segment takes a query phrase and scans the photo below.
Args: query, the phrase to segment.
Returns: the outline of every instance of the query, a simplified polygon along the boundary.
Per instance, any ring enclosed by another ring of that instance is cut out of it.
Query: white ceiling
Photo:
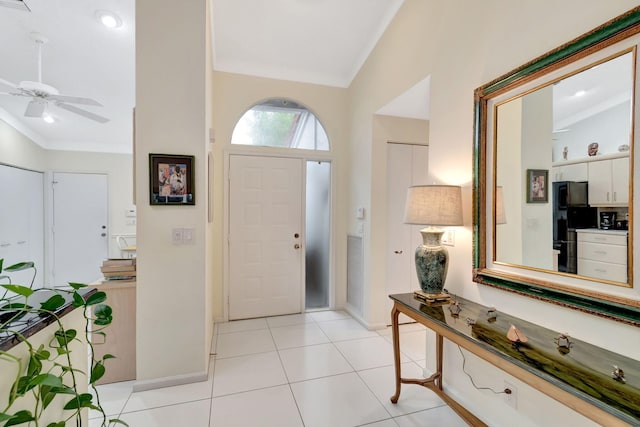
[[[58,89],[61,94],[91,98],[101,103],[104,107],[78,106],[110,119],[109,123],[101,124],[53,106],[49,110],[57,122],[48,125],[42,119],[23,117],[30,98],[0,95],[0,119],[4,120],[45,148],[93,151],[130,152],[132,137],[132,112],[135,102],[135,0],[24,0],[31,11],[2,7],[0,1],[0,24],[4,41],[0,45],[0,78],[15,83],[38,80],[37,46],[30,36],[31,32],[40,32],[50,40],[43,46],[42,82]],[[212,0],[214,66],[215,70],[279,79],[341,87],[348,87],[404,0]],[[96,10],[108,10],[117,13],[124,23],[119,29],[107,29],[95,17]],[[0,84],[0,92],[11,92],[11,88]]]
[[[42,49],[42,82],[58,89],[61,94],[92,98],[101,103],[104,107],[78,106],[110,119],[109,123],[101,124],[55,107],[48,112],[58,121],[49,125],[39,118],[30,118],[22,116],[30,98],[0,95],[0,117],[14,126],[41,145],[48,148],[122,152],[131,151],[132,131],[132,110],[135,96],[134,79],[134,2],[130,0],[25,0],[32,12],[4,7],[0,7],[0,26],[4,40],[0,45],[0,78],[16,83],[26,80],[38,81],[37,45],[30,37],[31,32],[40,32],[49,39]],[[110,30],[98,22],[94,15],[97,9],[106,9],[115,12],[121,17],[123,24],[120,28]],[[0,92],[10,92],[11,88],[0,84]]]

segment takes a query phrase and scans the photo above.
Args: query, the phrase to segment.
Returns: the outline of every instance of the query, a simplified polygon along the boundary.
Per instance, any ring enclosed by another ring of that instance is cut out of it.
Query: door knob
[[[101,233],[101,236],[104,237],[106,236],[106,233]]]
[[[294,247],[296,249],[300,249],[300,245],[299,244],[295,244]]]
[[[299,233],[295,233],[294,236],[294,238],[299,238]]]
[[[397,250],[393,252],[396,254],[401,254],[404,252],[401,250]]]

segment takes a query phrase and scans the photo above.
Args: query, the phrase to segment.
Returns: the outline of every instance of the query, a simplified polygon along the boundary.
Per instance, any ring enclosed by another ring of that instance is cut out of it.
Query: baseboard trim
[[[186,384],[206,381],[208,378],[207,372],[197,373],[180,375],[147,380],[136,381],[133,385],[133,392],[137,392]]]
[[[384,329],[388,326],[383,323],[370,323],[363,319],[356,309],[354,309],[348,302],[345,306],[344,310],[348,312],[351,316],[366,328],[371,331]]]

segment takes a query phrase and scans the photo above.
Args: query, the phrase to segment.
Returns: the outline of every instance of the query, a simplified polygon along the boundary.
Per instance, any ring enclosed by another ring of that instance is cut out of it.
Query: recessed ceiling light
[[[577,91],[574,95],[574,96],[579,97],[580,97],[586,94],[586,91],[584,90],[581,90]]]
[[[105,26],[109,28],[117,28],[121,26],[123,22],[120,17],[116,14],[112,12],[104,10],[98,10],[95,14],[96,18]]]
[[[42,116],[43,120],[47,123],[51,124],[55,122],[55,119],[50,114],[45,112]]]

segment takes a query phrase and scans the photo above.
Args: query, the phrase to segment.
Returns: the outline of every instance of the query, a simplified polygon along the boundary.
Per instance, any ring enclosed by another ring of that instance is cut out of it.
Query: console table
[[[448,340],[600,424],[608,426],[631,426],[640,424],[640,362],[570,337],[570,345],[557,346],[560,331],[552,331],[501,312],[495,312],[495,317],[487,315],[489,308],[459,297],[455,298],[461,310],[457,315],[449,309],[450,303],[427,304],[415,299],[412,293],[389,295],[393,301],[392,320],[396,389],[391,401],[395,404],[400,396],[401,384],[417,384],[428,388],[434,392],[471,426],[487,425],[443,391],[443,339]],[[435,332],[436,336],[436,371],[431,377],[424,379],[402,378],[400,364],[400,340],[398,319],[400,312]],[[529,342],[514,344],[505,336],[511,325],[515,326],[527,336]],[[614,379],[613,372],[615,365],[625,372],[625,380]],[[562,345],[568,343],[562,339]]]

